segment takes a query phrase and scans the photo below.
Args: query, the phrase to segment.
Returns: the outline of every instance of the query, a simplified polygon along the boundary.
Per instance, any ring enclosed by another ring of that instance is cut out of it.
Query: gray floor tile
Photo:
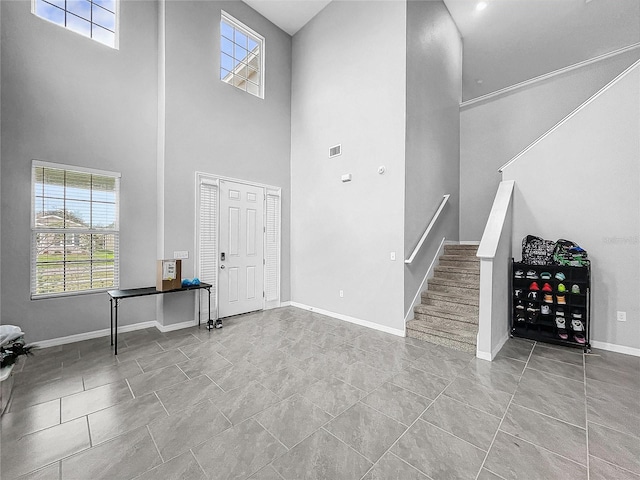
[[[119,362],[127,362],[145,356],[147,356],[164,352],[161,346],[154,341],[148,343],[146,340],[141,344],[123,348],[119,346],[117,358]]]
[[[203,470],[201,469],[192,453],[189,451],[174,458],[167,462],[157,466],[137,477],[133,480],[207,480]]]
[[[587,397],[604,401],[622,409],[627,410],[631,415],[640,416],[640,402],[638,402],[638,393],[634,390],[616,386],[595,380],[587,379],[587,383],[586,387]]]
[[[288,343],[287,345],[280,347],[279,351],[286,354],[291,359],[300,360],[304,360],[316,354],[321,354],[325,351],[322,347],[313,342],[314,338],[306,336],[297,341]],[[314,335],[315,337],[320,335]]]
[[[321,354],[317,354],[305,360],[297,362],[295,365],[306,373],[320,379],[327,378],[333,375],[331,374],[344,366],[341,362],[329,355]]]
[[[203,375],[212,376],[219,370],[232,365],[229,361],[217,353],[212,353],[205,356],[196,357],[183,363],[179,363],[178,366],[189,378],[194,378]]]
[[[468,380],[463,378],[458,378],[444,390],[444,395],[477,408],[487,413],[500,417],[504,414],[511,399],[512,395],[495,389],[485,387],[475,381]]]
[[[386,349],[389,343],[370,335],[363,334],[350,341],[349,344],[361,350],[373,353]]]
[[[401,387],[430,399],[435,399],[445,388],[449,384],[449,380],[436,376],[430,374],[418,369],[411,367],[406,367],[403,371],[393,376],[389,381],[395,385]]]
[[[375,463],[400,436],[405,431],[407,427],[364,404],[359,402],[328,423],[324,428],[341,440],[352,447],[366,458]]]
[[[154,370],[171,365],[186,361],[189,359],[179,350],[170,350],[137,358],[137,362],[145,373]]]
[[[249,420],[227,430],[210,440],[193,449],[193,453],[209,478],[218,480],[233,479],[244,479],[261,469],[275,458],[285,453],[287,449],[254,420]]]
[[[518,404],[581,427],[586,426],[584,383],[575,381],[533,370],[527,369],[521,379],[513,401]]]
[[[45,382],[49,382],[63,377],[63,371],[62,362],[58,362],[50,365],[45,364],[40,368],[30,370],[16,373],[14,371],[14,388],[23,385],[31,385]]]
[[[1,417],[1,432],[3,440],[14,439],[30,433],[60,424],[60,400],[56,399],[45,403],[37,404],[22,410],[16,412],[6,413]]]
[[[543,415],[512,403],[501,425],[501,430],[505,432],[570,459],[576,462],[586,466],[587,462],[586,430]]]
[[[392,448],[392,452],[433,479],[465,479],[474,480],[482,465],[485,455],[484,451],[426,422],[419,420],[400,439],[396,445]]]
[[[28,473],[68,456],[86,449],[90,447],[89,433],[86,418],[81,418],[39,431],[8,442],[2,441],[1,458],[1,470],[0,477],[10,479],[23,474]]]
[[[230,421],[235,425],[243,421],[264,410],[270,406],[280,401],[279,397],[258,382],[252,382],[248,384],[226,392],[219,391],[210,399]]]
[[[589,463],[589,476],[590,480],[640,480],[640,476],[606,462],[596,457],[590,456]]]
[[[625,403],[609,399],[594,398],[587,396],[587,413],[589,422],[596,423],[622,432],[640,437],[640,403],[639,396],[637,394],[629,396],[626,400],[631,403],[635,401],[636,405],[630,408],[625,407]]]
[[[362,362],[357,362],[350,365],[344,365],[332,373],[335,377],[366,392],[371,392],[390,379],[392,375]]]
[[[485,468],[483,468],[480,472],[478,478],[477,476],[477,480],[503,480],[502,478],[490,471]]]
[[[170,415],[176,412],[183,410],[188,407],[205,401],[218,395],[222,390],[206,376],[203,375],[157,391],[156,393],[163,405]]]
[[[100,445],[62,460],[62,479],[77,479],[108,480],[130,478],[134,477],[162,463],[154,444],[146,427],[141,427]]]
[[[496,363],[476,358],[469,365],[469,366],[460,372],[459,376],[472,381],[487,388],[511,394],[515,393],[521,372],[516,374],[512,374],[506,365],[507,361],[516,362],[513,360],[503,359],[502,362],[498,361]]]
[[[343,344],[331,348],[326,351],[326,354],[339,361],[344,364],[351,364],[356,362],[362,359],[364,351],[352,345],[348,344]]]
[[[258,368],[246,361],[243,361],[208,373],[208,376],[218,385],[224,390],[228,391],[250,383],[252,381],[260,381],[265,374]]]
[[[91,354],[87,354],[81,358],[73,361],[69,360],[63,362],[63,376],[69,377],[94,370],[116,365],[121,363],[117,356],[116,357],[110,349],[105,349]]]
[[[587,468],[567,459],[502,432],[498,432],[496,439],[483,466],[507,480],[518,480],[522,479],[533,480],[587,480]]]
[[[322,428],[273,462],[274,469],[286,480],[360,479],[372,464],[364,457],[323,429]]]
[[[291,448],[333,418],[327,413],[302,396],[296,394],[268,408],[262,412],[256,415],[255,419],[274,436],[287,447]]]
[[[218,342],[213,340],[205,341],[197,343],[193,343],[179,347],[179,350],[183,352],[189,359],[200,357],[206,357],[213,356],[225,348]]]
[[[431,402],[430,400],[407,390],[390,383],[385,383],[362,399],[362,403],[366,404],[407,426],[411,424],[427,407]]]
[[[267,466],[263,468],[250,477],[249,476],[249,480],[282,480],[282,478],[274,469],[271,465],[267,465]]]
[[[559,361],[583,367],[583,355],[582,350],[576,349],[568,349],[549,348],[539,343],[537,343],[533,351],[532,358],[545,358],[551,360]]]
[[[132,399],[109,408],[90,414],[88,417],[89,426],[91,434],[92,444],[96,445],[148,424],[158,419],[169,416],[154,392],[146,395]]]
[[[231,424],[211,402],[203,402],[175,413],[167,417],[161,418],[149,424],[149,429],[157,447],[164,461],[181,454],[215,436],[221,432],[231,427]]]
[[[366,393],[334,377],[320,380],[301,392],[304,397],[325,411],[334,416],[338,415],[364,397]]]
[[[133,360],[127,362],[123,362],[116,365],[108,366],[93,370],[83,374],[84,386],[87,390],[111,383],[114,383],[125,378],[130,379],[143,373],[139,365]]]
[[[587,378],[634,390],[640,394],[640,376],[637,371],[625,370],[623,371],[593,366],[591,363],[587,363],[586,368],[586,374]]]
[[[324,349],[331,348],[345,343],[346,339],[329,331],[328,332],[324,331],[314,335],[309,336],[312,343]]]
[[[528,363],[527,368],[531,368],[546,373],[578,381],[584,381],[584,369],[582,365],[575,365],[539,356],[532,356]]]
[[[614,352],[596,349],[593,349],[591,353],[585,356],[585,361],[587,365],[626,372],[638,372],[640,369],[640,357],[622,354]]]
[[[53,464],[33,472],[24,475],[17,478],[17,480],[60,480],[60,462],[58,461]]]
[[[274,372],[298,362],[298,358],[280,350],[275,349],[268,351],[261,351],[253,352],[246,357],[247,361],[251,363],[260,369],[265,372]]]
[[[37,404],[43,403],[69,395],[84,391],[82,377],[78,377],[64,378],[31,386],[27,385],[22,385],[15,388],[9,410],[11,412],[15,412]]]
[[[527,361],[530,355],[533,348],[533,343],[526,343],[526,344],[519,342],[515,339],[511,339],[505,343],[505,344],[496,356],[496,359],[503,358],[509,358],[521,361]]]
[[[471,358],[445,358],[438,356],[428,354],[428,355],[423,356],[413,362],[413,366],[425,372],[445,378],[450,380],[454,378],[469,365]]]
[[[379,459],[379,460],[365,476],[362,480],[429,480],[427,476],[420,472],[416,469],[393,454],[388,452]]]
[[[286,398],[296,393],[301,393],[318,380],[314,376],[308,375],[301,370],[294,366],[290,365],[280,370],[265,376],[260,380],[261,384],[268,388],[282,399]]]
[[[420,418],[468,442],[485,451],[488,450],[500,423],[500,418],[489,414],[452,399],[442,394]]]
[[[157,339],[156,341],[160,346],[166,350],[170,350],[188,346],[201,343],[200,339],[190,333],[188,333],[181,335],[177,335],[172,337]]]
[[[61,401],[62,419],[62,423],[97,411],[106,408],[133,398],[128,385],[123,379],[115,383],[111,383],[75,394],[63,397]]]
[[[138,397],[187,380],[188,378],[177,366],[173,365],[160,369],[154,370],[150,372],[138,375],[128,380],[130,386],[135,396]]]
[[[636,474],[640,474],[640,437],[628,435],[599,425],[589,423],[588,429],[589,449],[589,454],[621,467]]]
[[[400,351],[395,350],[394,345],[386,344],[383,350],[376,352],[365,352],[360,361],[369,365],[381,371],[387,372],[388,374],[396,373],[411,365],[411,361],[406,358]]]
[[[491,363],[493,369],[502,371],[510,374],[516,377],[520,377],[524,370],[526,365],[526,361],[522,361],[506,357],[496,357]],[[480,362],[486,363],[486,361],[477,358],[472,360],[470,366]]]

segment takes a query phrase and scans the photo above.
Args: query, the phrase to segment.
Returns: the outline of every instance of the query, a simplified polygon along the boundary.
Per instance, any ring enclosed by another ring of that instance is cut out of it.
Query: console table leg
[[[117,333],[118,323],[118,307],[119,301],[117,298],[115,301],[115,326],[114,337],[115,339],[114,354],[117,355],[117,345],[118,347],[117,337],[118,331]]]
[[[110,329],[111,337],[111,344],[113,347],[114,343],[113,326],[114,319],[113,321],[113,300],[114,299],[110,298],[110,315],[111,325]]]

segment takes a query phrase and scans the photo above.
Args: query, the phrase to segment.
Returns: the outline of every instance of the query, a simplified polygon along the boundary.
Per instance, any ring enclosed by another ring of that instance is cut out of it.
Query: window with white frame
[[[260,98],[264,98],[264,38],[226,13],[222,11],[220,27],[220,79],[224,82],[229,84]]]
[[[32,210],[31,298],[36,298],[101,291],[119,286],[119,192],[120,174],[71,166],[34,161],[32,165]]]
[[[113,48],[117,48],[118,36],[117,29],[119,0],[32,0],[32,12],[39,17],[61,26]]]

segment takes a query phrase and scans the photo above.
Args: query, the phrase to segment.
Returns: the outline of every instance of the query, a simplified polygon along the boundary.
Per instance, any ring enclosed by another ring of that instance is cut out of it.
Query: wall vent
[[[341,155],[341,144],[339,144],[329,148],[329,157],[330,158]]]

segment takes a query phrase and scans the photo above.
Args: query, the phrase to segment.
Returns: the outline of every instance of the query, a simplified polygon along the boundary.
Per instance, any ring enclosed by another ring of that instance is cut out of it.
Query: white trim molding
[[[111,334],[109,328],[73,335],[34,342],[30,344],[40,348],[45,348],[83,341],[86,340],[103,337],[107,337]],[[154,327],[159,328],[160,324],[156,321],[149,321],[128,325],[118,327],[118,333],[128,332],[138,330]]]
[[[446,237],[443,237],[441,242],[434,256],[416,293],[414,297],[411,305],[407,312],[406,312],[404,320],[405,324],[409,321],[413,319],[414,309],[417,304],[420,303],[421,295],[427,281],[430,277],[434,267],[442,252],[444,248],[446,241]]]
[[[630,355],[640,357],[640,348],[636,348],[604,342],[592,340],[590,343],[593,348]],[[592,355],[597,355],[596,353]]]
[[[376,330],[402,337],[405,337],[405,332],[406,331],[389,327],[365,320],[329,311],[318,308],[295,302],[289,302],[291,306],[299,308],[348,322]]]

